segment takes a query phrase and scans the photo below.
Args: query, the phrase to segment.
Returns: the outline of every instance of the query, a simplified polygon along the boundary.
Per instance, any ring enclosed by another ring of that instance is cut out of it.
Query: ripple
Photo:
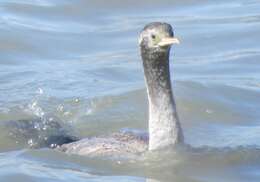
[[[223,52],[215,54],[210,55],[187,57],[189,56],[181,57],[177,57],[176,59],[178,60],[178,64],[191,64],[189,63],[196,64],[202,64],[220,62],[228,62],[242,59],[246,60],[250,57],[253,57],[260,56],[260,50],[256,49],[239,49],[241,50],[229,51]]]
[[[228,147],[235,148],[241,146],[254,146],[260,148],[259,142],[260,138],[259,132],[260,126],[227,126],[229,127],[223,126],[218,126],[210,125],[212,126],[201,128],[194,128],[192,129],[196,130],[196,134],[192,135],[192,139],[188,137],[187,139],[192,141],[191,145],[195,147],[197,147],[206,146],[219,148],[224,147]]]
[[[40,31],[54,32],[57,33],[80,33],[93,32],[97,29],[96,28],[90,25],[73,22],[66,21],[52,22],[50,21],[31,18],[12,15],[4,15],[6,16],[2,16],[2,21],[7,25],[12,27],[23,28]]]
[[[23,0],[22,2],[18,0],[4,0],[0,2],[0,4],[7,4],[12,5],[10,4],[17,5],[29,5],[45,7],[52,7],[58,5],[66,4],[70,2],[66,0],[58,0],[60,1],[54,0]]]
[[[189,24],[191,23],[194,24],[200,23],[200,25],[203,24],[230,24],[249,23],[253,23],[251,24],[259,23],[260,21],[260,15],[256,14],[258,15],[237,16],[232,16],[234,17],[227,16],[215,17],[195,16],[186,16],[176,17],[176,22],[179,22]]]

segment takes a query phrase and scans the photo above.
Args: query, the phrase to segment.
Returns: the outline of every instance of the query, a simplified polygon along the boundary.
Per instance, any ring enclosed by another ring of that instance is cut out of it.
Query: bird
[[[178,44],[180,43],[179,39],[174,36],[173,28],[170,24],[163,22],[152,22],[145,26],[140,33],[138,41],[141,56],[148,99],[149,115],[149,128],[148,133],[128,130],[110,134],[109,136],[99,136],[86,138],[59,146],[58,150],[69,154],[73,154],[85,156],[115,156],[119,157],[140,155],[148,151],[161,150],[167,148],[171,148],[177,145],[184,143],[184,138],[176,107],[171,84],[169,60],[171,47],[174,44]]]

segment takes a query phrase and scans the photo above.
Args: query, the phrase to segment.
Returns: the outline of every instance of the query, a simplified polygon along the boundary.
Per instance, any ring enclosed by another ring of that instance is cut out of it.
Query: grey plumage
[[[127,157],[140,154],[148,150],[152,150],[161,149],[166,147],[170,147],[183,142],[183,136],[181,127],[179,121],[172,91],[171,84],[169,66],[169,57],[171,44],[179,42],[173,35],[172,27],[166,23],[155,22],[145,26],[139,37],[139,44],[141,52],[149,102],[149,140],[148,137],[143,138],[133,133],[117,133],[110,136],[106,136],[87,138],[80,141],[62,145],[59,150],[69,153],[90,156],[122,156]]]

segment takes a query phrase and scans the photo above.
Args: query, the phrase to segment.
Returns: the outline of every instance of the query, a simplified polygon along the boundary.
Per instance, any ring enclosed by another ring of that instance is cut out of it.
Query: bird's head
[[[176,38],[174,36],[173,30],[170,24],[158,22],[154,22],[145,26],[141,33],[140,32],[139,41],[139,45],[142,49],[154,51],[168,51],[171,45],[174,44],[179,44],[179,40]]]

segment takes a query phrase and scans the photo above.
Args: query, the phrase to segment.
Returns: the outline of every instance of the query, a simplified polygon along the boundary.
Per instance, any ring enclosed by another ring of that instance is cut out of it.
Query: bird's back
[[[96,137],[86,138],[72,143],[61,145],[58,149],[62,151],[70,154],[74,154],[92,157],[98,157],[102,156],[111,157],[128,157],[135,156],[140,154],[144,152],[148,149],[148,136],[145,134],[130,132],[118,132],[120,133],[115,133],[109,136],[103,137]]]

